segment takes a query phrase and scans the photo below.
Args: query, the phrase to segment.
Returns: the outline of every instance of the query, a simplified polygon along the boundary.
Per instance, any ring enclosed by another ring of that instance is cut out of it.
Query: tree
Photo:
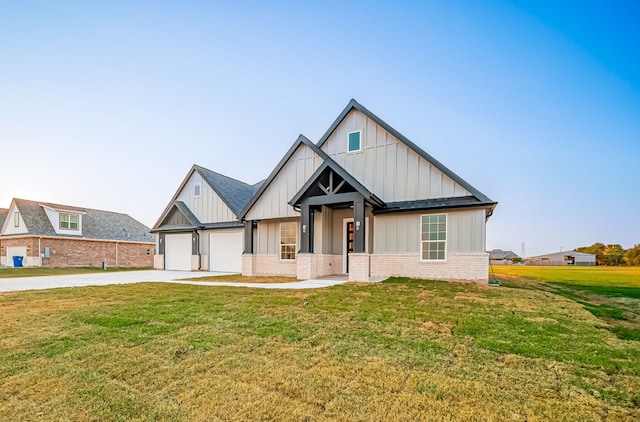
[[[604,257],[606,264],[604,265],[609,265],[618,266],[624,262],[625,251],[620,244],[610,244],[605,247],[604,253]]]
[[[606,265],[605,251],[606,247],[603,243],[598,242],[590,246],[575,248],[574,250],[578,252],[587,253],[596,255],[596,261],[597,265]]]
[[[636,244],[633,248],[628,249],[625,254],[625,259],[627,264],[633,266],[640,266],[640,244]]]

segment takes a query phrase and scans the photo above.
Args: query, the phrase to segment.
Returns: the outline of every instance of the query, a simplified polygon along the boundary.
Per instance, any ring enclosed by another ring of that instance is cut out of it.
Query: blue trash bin
[[[13,256],[13,261],[14,267],[22,267],[23,265],[23,256]]]

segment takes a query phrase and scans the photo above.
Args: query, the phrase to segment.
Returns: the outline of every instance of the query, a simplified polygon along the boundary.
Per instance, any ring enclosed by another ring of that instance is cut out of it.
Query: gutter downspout
[[[115,257],[115,266],[118,267],[118,248],[119,242],[116,242]]]
[[[41,245],[41,241],[42,237],[39,237],[38,242],[38,251],[39,263],[39,267],[42,267],[42,262]]]

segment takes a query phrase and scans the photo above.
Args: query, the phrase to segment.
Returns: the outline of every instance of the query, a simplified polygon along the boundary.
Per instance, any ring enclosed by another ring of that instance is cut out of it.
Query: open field
[[[640,343],[619,338],[607,329],[607,324],[571,299],[524,284],[515,288],[401,279],[375,284],[348,284],[320,290],[290,291],[149,283],[14,293],[0,296],[0,420],[155,420],[178,421],[205,420],[501,420],[637,420],[640,416]]]
[[[84,274],[98,272],[116,272],[142,270],[150,270],[150,267],[135,268],[115,267],[108,267],[105,271],[100,267],[28,267],[23,267],[19,268],[0,268],[0,278],[29,277],[39,276],[62,275]]]
[[[496,276],[508,285],[516,287],[522,285],[524,280],[532,280],[526,284],[531,288],[537,288],[552,292],[570,299],[583,306],[588,311],[608,324],[608,328],[620,338],[640,341],[640,267],[564,267],[508,266],[493,266]]]

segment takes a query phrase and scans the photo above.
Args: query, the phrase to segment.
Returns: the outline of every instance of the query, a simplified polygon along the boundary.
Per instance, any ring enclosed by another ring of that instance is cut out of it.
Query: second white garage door
[[[242,269],[243,235],[243,230],[235,232],[210,233],[210,252],[209,256],[210,262],[209,271],[215,271],[241,273]]]
[[[170,270],[191,271],[192,240],[192,236],[189,232],[188,234],[169,234],[165,236],[165,269]]]

